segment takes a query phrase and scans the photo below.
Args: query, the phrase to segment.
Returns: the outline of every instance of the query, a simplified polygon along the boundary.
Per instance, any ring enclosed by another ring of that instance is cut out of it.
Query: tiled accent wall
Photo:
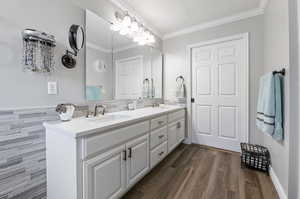
[[[58,116],[54,108],[46,108],[0,111],[0,199],[42,199],[46,198],[46,167],[45,144],[45,130],[43,126],[43,122],[57,120]],[[117,101],[103,102],[101,104],[106,105],[108,112],[114,112],[128,109],[127,108],[127,104],[133,100],[121,100]],[[150,105],[154,102],[161,103],[163,100],[143,100],[138,102],[138,109]],[[87,105],[80,105],[76,113],[77,116],[82,115],[88,107]],[[93,107],[94,103],[89,103],[90,110]]]
[[[46,198],[46,168],[45,145],[45,131],[42,124],[45,121],[57,120],[57,115],[53,108],[47,108],[45,109],[10,110],[2,111],[0,109],[0,199],[16,198],[25,199],[35,199]]]

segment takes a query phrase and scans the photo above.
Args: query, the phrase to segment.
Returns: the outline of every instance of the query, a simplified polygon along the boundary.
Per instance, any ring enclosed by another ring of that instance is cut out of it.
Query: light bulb
[[[123,19],[122,24],[127,27],[131,26],[131,19],[127,14]]]
[[[135,21],[133,21],[131,25],[131,28],[132,32],[138,32],[139,28],[138,23]]]

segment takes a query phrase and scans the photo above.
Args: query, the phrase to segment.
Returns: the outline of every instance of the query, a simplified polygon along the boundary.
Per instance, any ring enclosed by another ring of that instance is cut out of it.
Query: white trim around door
[[[191,102],[193,95],[193,75],[192,62],[192,50],[196,48],[209,47],[209,46],[221,44],[227,42],[241,41],[240,44],[242,53],[241,57],[242,57],[241,63],[244,67],[241,74],[240,79],[242,88],[240,88],[241,101],[240,102],[241,109],[241,114],[236,115],[241,117],[240,120],[242,123],[239,134],[241,133],[238,142],[249,142],[249,33],[245,33],[227,37],[203,42],[187,46],[187,58],[186,60],[188,72],[187,85],[187,94],[188,100],[187,105],[188,113],[188,138],[185,143],[191,143],[196,141],[192,139],[194,133],[193,132],[193,115],[195,111]],[[222,146],[222,144],[219,144],[218,148],[222,148],[231,150],[235,151],[239,151],[239,148],[237,146],[231,147]]]

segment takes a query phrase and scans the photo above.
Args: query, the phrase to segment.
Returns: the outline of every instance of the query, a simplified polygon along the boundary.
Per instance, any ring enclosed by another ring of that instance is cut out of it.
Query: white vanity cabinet
[[[47,199],[117,199],[121,197],[134,185],[147,174],[150,170],[167,156],[185,137],[185,110],[181,108],[158,112],[157,109],[148,110],[156,110],[155,114],[145,115],[141,118],[141,110],[139,110],[139,117],[133,118],[107,126],[108,124],[96,128],[97,122],[86,122],[87,118],[75,119],[70,122],[62,123],[56,125],[52,124],[45,124],[46,130],[47,181]],[[72,132],[79,128],[76,133]]]

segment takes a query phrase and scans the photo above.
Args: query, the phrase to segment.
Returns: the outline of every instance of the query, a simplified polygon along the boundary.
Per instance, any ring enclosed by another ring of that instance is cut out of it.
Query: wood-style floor
[[[238,153],[229,152],[196,145],[184,145],[182,144],[164,160],[158,165],[136,185],[122,198],[125,199],[279,199],[271,180],[266,174],[251,170],[245,169],[241,169],[240,164],[240,158]]]

